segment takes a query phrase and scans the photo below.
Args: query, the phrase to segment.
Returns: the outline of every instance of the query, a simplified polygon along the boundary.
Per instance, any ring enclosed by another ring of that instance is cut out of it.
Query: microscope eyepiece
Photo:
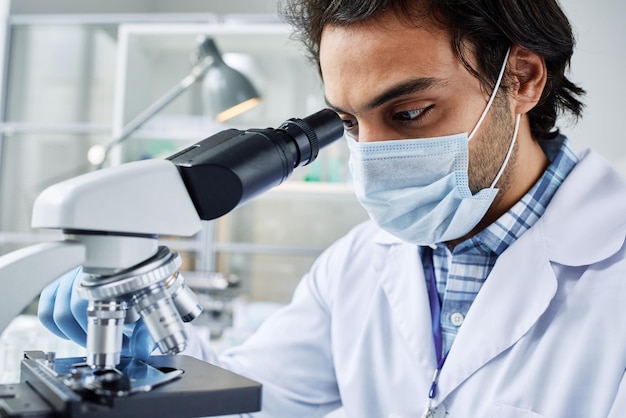
[[[309,164],[317,158],[320,149],[333,142],[343,134],[343,124],[335,112],[329,109],[324,109],[303,119],[293,118],[287,120],[277,129],[285,131],[296,143],[300,157],[298,166]]]
[[[302,119],[291,118],[276,128],[241,130],[231,129],[218,133],[168,158],[177,166],[191,198],[201,219],[208,220],[218,218],[260,193],[280,184],[292,174],[294,168],[311,163],[317,158],[320,149],[343,136],[343,123],[335,112],[329,109],[324,109]]]

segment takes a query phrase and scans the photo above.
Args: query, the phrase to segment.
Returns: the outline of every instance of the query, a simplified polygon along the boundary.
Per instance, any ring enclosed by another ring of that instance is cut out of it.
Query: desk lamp
[[[177,84],[132,120],[115,136],[105,144],[92,146],[88,153],[88,160],[96,168],[101,168],[109,153],[113,147],[125,140],[134,132],[196,82],[203,80],[203,91],[216,122],[223,122],[236,116],[256,106],[260,101],[260,97],[253,85],[245,76],[225,63],[215,43],[211,38],[201,35],[198,39],[198,45],[192,56],[194,64],[189,74]]]

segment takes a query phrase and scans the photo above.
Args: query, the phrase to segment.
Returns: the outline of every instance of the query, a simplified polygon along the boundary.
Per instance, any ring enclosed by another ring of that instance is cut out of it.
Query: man
[[[574,46],[569,24],[555,0],[472,0],[468,1],[404,0],[294,0],[284,8],[320,69],[328,103],[344,120],[357,196],[373,218],[330,247],[302,280],[290,305],[269,319],[253,337],[216,360],[202,342],[195,338],[188,351],[264,383],[263,417],[319,417],[343,404],[348,417],[623,417],[626,413],[626,331],[622,296],[626,291],[626,181],[592,151],[576,155],[554,125],[559,113],[581,114],[581,90],[564,76]],[[54,300],[44,303],[44,319],[53,311]],[[67,304],[66,299],[57,297],[57,305]]]

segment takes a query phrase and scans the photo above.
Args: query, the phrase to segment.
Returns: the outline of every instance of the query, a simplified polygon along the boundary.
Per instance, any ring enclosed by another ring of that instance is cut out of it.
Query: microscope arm
[[[31,302],[36,298],[44,287],[63,274],[83,264],[85,257],[85,246],[76,242],[63,241],[43,243],[21,249],[0,257],[0,286],[5,290],[0,293],[0,332],[5,329],[12,319],[17,315]]]

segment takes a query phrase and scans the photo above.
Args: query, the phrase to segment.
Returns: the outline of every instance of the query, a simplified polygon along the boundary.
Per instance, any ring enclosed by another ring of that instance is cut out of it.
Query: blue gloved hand
[[[44,326],[56,335],[62,338],[71,340],[84,347],[86,346],[87,314],[88,301],[79,296],[74,282],[81,277],[82,269],[78,268],[65,274],[45,288],[41,293],[38,308],[38,318]],[[131,356],[140,360],[147,360],[156,346],[141,318],[136,323],[124,325],[122,355]]]

